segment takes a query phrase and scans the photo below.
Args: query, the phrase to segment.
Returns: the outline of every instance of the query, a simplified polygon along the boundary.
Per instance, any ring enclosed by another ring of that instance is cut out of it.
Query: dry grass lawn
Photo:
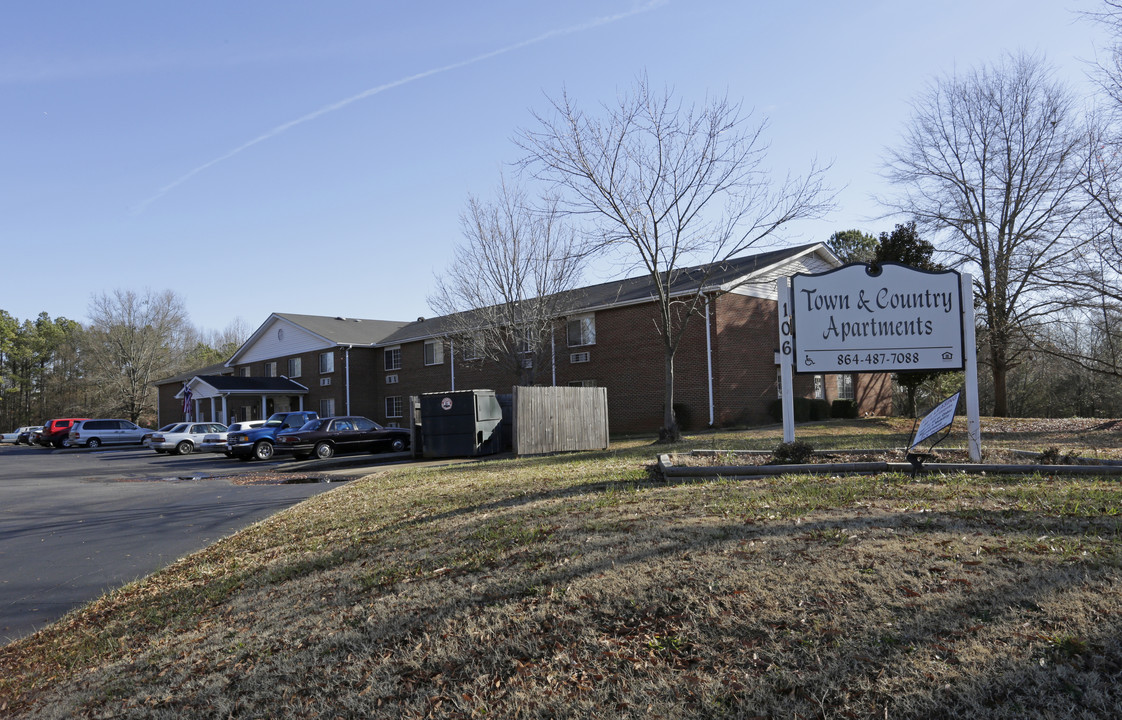
[[[610,452],[483,462],[439,469],[388,469],[307,501],[144,579],[107,595],[29,638],[0,648],[0,716],[36,718],[496,718],[1122,718],[1122,544],[1118,480],[1108,477],[950,475],[845,477],[794,476],[667,483],[652,473],[657,448],[638,440],[616,444]],[[987,421],[985,444],[1116,458],[1122,450],[1122,427],[1100,421]],[[819,448],[900,445],[911,423],[881,419],[799,426],[798,436]],[[676,448],[774,448],[781,432],[773,429],[695,436]]]

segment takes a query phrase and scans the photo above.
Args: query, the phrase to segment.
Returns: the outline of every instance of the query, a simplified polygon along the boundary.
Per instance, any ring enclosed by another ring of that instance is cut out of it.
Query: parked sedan
[[[42,426],[30,426],[30,427],[19,428],[16,443],[30,445],[37,444],[37,436],[42,430]]]
[[[158,453],[169,453],[181,455],[187,455],[194,451],[202,442],[207,434],[214,433],[227,433],[227,427],[220,423],[207,423],[180,423],[166,431],[156,431],[149,440],[149,446]]]
[[[31,428],[29,427],[20,427],[10,433],[4,433],[0,438],[0,442],[7,443],[18,444],[20,435],[26,432],[29,432]]]
[[[169,423],[154,431],[149,431],[142,437],[141,444],[145,447],[150,447],[150,444],[152,436],[157,433],[161,433],[169,431],[173,428],[182,423]]]
[[[310,421],[298,429],[285,430],[276,435],[276,452],[292,452],[297,459],[305,459],[312,456],[321,459],[326,459],[340,453],[365,451],[374,452],[399,452],[409,448],[410,431],[400,428],[388,428],[364,417],[349,416],[321,418]]]

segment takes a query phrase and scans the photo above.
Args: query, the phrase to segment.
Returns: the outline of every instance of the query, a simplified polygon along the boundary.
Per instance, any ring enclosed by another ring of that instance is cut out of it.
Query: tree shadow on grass
[[[524,717],[589,716],[587,708],[614,708],[613,717],[795,717],[1113,717],[1122,700],[1118,618],[1122,613],[1117,591],[1102,594],[1099,623],[1065,626],[1058,597],[1116,586],[1119,560],[1114,544],[1122,525],[1116,517],[1062,518],[1005,509],[913,513],[844,507],[798,519],[760,520],[744,514],[696,516],[684,523],[670,511],[638,517],[627,504],[594,502],[616,492],[714,483],[664,481],[650,474],[641,482],[596,482],[489,500],[453,510],[408,518],[369,532],[349,545],[230,578],[231,592],[293,582],[323,589],[332,599],[309,604],[309,611],[347,614],[349,608],[378,602],[381,613],[353,615],[340,632],[302,642],[284,657],[285,672],[278,677],[277,663],[262,663],[210,686],[228,695],[281,682],[323,711],[347,704],[348,712],[376,717],[432,713],[431,697],[448,697],[444,717],[487,705],[499,716],[519,710],[511,687],[521,688]],[[556,511],[581,512],[595,522],[574,521],[532,536],[510,535],[484,563],[457,568],[462,552],[508,526],[542,524],[537,507],[561,502]],[[346,580],[345,567],[358,562],[392,571],[399,559],[379,543],[382,537],[406,538],[422,529],[431,540],[427,561],[372,584]],[[892,579],[880,580],[858,550],[904,537]],[[982,559],[939,559],[951,543],[984,547],[998,580],[984,587],[967,573],[986,570]],[[1050,560],[1041,537],[1054,544],[1098,546],[1103,555]],[[843,615],[846,603],[894,618],[896,630]],[[814,574],[830,554],[842,556],[839,579]],[[483,645],[456,633],[489,624],[493,638]],[[186,709],[201,709],[214,700],[203,693],[182,700]],[[869,605],[865,591],[886,591],[890,607]],[[301,667],[332,680],[301,686]],[[933,563],[955,567],[952,577],[932,572]],[[270,710],[266,696],[245,712]],[[801,621],[790,613],[799,602],[807,608]],[[192,601],[181,596],[163,599],[172,604]],[[559,601],[542,597],[559,587]],[[525,637],[528,615],[536,633]],[[977,658],[980,645],[993,656]]]

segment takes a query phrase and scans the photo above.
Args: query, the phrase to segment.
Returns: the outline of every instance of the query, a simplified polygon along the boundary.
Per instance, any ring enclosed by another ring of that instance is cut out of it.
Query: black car
[[[314,456],[320,459],[330,458],[339,453],[367,451],[372,452],[402,452],[410,447],[410,433],[407,429],[384,427],[367,418],[358,416],[320,418],[311,420],[298,429],[285,430],[277,434],[275,450],[279,452],[292,452],[297,459],[305,459]]]
[[[32,445],[37,444],[39,434],[42,430],[42,426],[34,426],[32,427],[28,427],[18,434],[16,442],[17,445],[21,444]]]

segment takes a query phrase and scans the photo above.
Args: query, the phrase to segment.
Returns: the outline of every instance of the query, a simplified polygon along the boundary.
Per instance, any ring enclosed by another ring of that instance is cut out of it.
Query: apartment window
[[[572,318],[568,321],[567,330],[568,346],[572,347],[588,345],[592,345],[596,343],[595,319],[594,315],[585,315],[578,317]]]
[[[814,387],[814,393],[813,398],[822,400],[825,399],[825,381],[823,375],[816,375],[813,377]]]
[[[240,377],[250,377],[250,367],[245,366],[238,369],[238,373]]]
[[[851,400],[855,399],[853,381],[853,376],[849,374],[839,374],[837,377],[837,398],[843,400]]]
[[[277,361],[271,361],[264,364],[264,373],[265,377],[277,377]]]
[[[424,346],[424,365],[438,365],[443,363],[443,341],[439,339],[425,341]]]
[[[335,415],[335,402],[334,398],[325,398],[320,400],[319,405],[319,413],[321,417],[331,417]]]
[[[334,371],[334,353],[330,351],[328,352],[320,353],[319,358],[319,365],[320,373],[330,373]]]
[[[297,357],[288,359],[288,378],[296,378],[301,376],[302,368],[301,358]]]
[[[400,346],[389,348],[384,349],[384,369],[388,371],[401,369],[401,350]]]
[[[462,351],[464,360],[476,360],[483,358],[483,339],[481,335],[477,333],[473,333],[464,338]]]
[[[386,418],[399,418],[403,417],[403,407],[402,396],[388,396],[385,398],[386,408]]]
[[[519,339],[519,352],[526,354],[530,354],[534,353],[540,348],[540,344],[538,340],[538,333],[536,328],[526,328],[520,332]]]

